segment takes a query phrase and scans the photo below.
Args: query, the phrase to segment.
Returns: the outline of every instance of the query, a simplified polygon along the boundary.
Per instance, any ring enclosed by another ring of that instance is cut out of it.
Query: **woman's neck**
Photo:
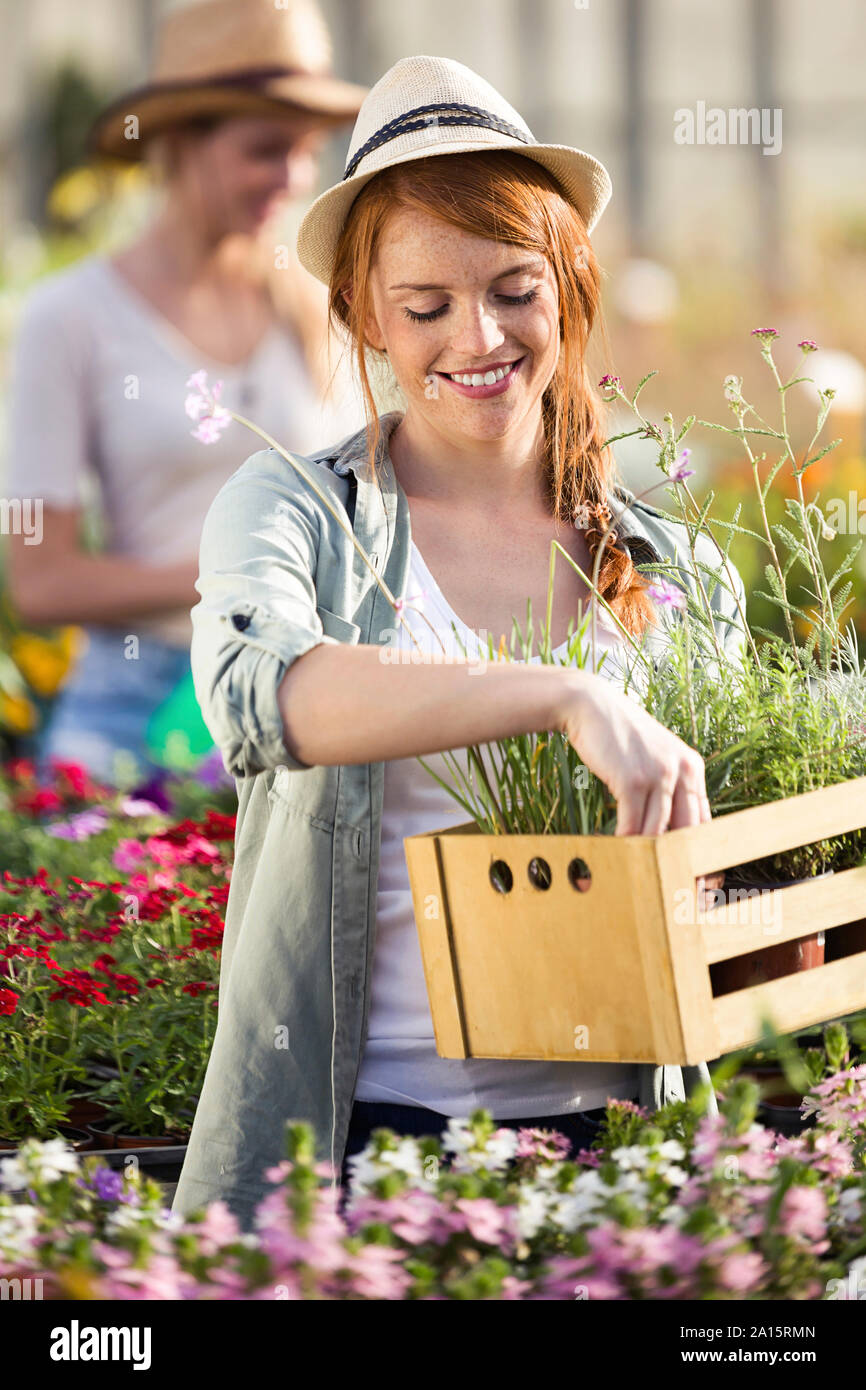
[[[129,254],[146,255],[150,272],[165,282],[184,286],[203,285],[224,285],[229,282],[253,281],[257,254],[255,242],[249,236],[231,235],[216,237],[209,235],[191,219],[183,208],[169,200],[133,247],[128,248]]]
[[[436,505],[486,513],[500,512],[525,515],[548,510],[543,472],[544,431],[539,410],[537,419],[524,422],[504,436],[493,439],[480,439],[441,430],[409,408],[391,434],[389,449],[394,469],[406,496]]]

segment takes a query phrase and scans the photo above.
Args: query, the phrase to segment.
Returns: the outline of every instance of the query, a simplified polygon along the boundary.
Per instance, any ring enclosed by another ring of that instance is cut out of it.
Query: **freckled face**
[[[418,412],[438,431],[479,440],[498,438],[517,430],[540,413],[542,395],[553,375],[559,352],[558,294],[552,270],[544,255],[502,242],[477,237],[426,213],[402,209],[387,221],[371,271],[372,316],[366,328],[370,343],[385,351],[407,401],[407,412]]]

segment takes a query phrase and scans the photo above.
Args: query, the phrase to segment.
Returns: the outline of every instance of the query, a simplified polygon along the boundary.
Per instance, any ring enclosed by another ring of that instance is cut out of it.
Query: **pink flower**
[[[757,328],[751,331],[751,335],[767,341],[771,341],[779,336],[778,331],[773,328]]]
[[[212,389],[208,387],[206,371],[201,370],[191,375],[186,384],[191,390],[185,401],[185,411],[191,419],[198,421],[197,428],[191,431],[193,437],[203,443],[208,444],[216,442],[225,428],[230,424],[233,417],[230,411],[218,404],[224,383],[220,380],[215,383]]]
[[[133,839],[124,839],[119,841],[112,856],[112,864],[122,872],[129,872],[139,865],[146,856],[146,851],[140,841]]]
[[[512,1208],[501,1207],[488,1198],[460,1198],[454,1204],[456,1209],[462,1213],[465,1218],[467,1231],[473,1239],[480,1243],[498,1246],[508,1245],[515,1238],[516,1230],[514,1212]]]
[[[722,1288],[733,1292],[744,1293],[756,1291],[768,1270],[768,1266],[757,1252],[741,1252],[728,1255],[722,1262],[718,1271],[718,1281]]]
[[[820,1241],[826,1232],[827,1212],[827,1201],[821,1188],[809,1186],[797,1185],[790,1187],[783,1198],[780,1210],[780,1225],[785,1234],[811,1242]]]
[[[797,344],[803,351],[805,353],[813,352],[818,350],[818,345],[814,340],[808,339],[804,339]]]
[[[663,607],[681,610],[686,609],[687,601],[684,592],[677,586],[663,579],[659,579],[649,586],[648,591],[652,598]]]

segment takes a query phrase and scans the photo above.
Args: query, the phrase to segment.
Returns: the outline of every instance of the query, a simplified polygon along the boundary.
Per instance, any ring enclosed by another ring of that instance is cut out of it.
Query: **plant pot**
[[[843,959],[861,952],[866,952],[866,918],[855,922],[838,926],[828,934],[825,952],[825,960],[829,962]]]
[[[782,1036],[866,1008],[866,949],[826,965],[821,933],[862,921],[866,866],[785,884],[770,903],[758,892],[758,907],[784,911],[784,921],[769,941],[765,921],[744,923],[721,910],[704,911],[696,890],[697,878],[863,828],[866,815],[865,777],[652,836],[485,834],[475,822],[403,838],[438,1055],[448,1058],[501,1058],[693,1065],[759,1042],[766,1017]],[[762,957],[760,969],[748,959],[736,979],[720,967],[750,955]]]
[[[81,1128],[68,1124],[59,1124],[58,1129],[59,1135],[64,1138],[68,1145],[76,1151],[85,1151],[97,1147],[92,1134],[85,1128]]]
[[[90,1125],[87,1129],[95,1142],[95,1146],[102,1149],[122,1149],[127,1150],[145,1148],[155,1148],[176,1146],[187,1142],[186,1136],[179,1137],[174,1135],[150,1136],[137,1136],[127,1135]]]
[[[70,1125],[80,1129],[88,1130],[91,1125],[99,1126],[107,1119],[109,1112],[107,1108],[98,1102],[87,1099],[76,1099],[71,1102],[68,1113],[66,1122]]]

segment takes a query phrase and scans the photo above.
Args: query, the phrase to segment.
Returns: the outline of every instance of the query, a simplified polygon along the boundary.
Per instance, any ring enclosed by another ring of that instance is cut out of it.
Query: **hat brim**
[[[88,154],[135,163],[143,157],[148,140],[166,130],[202,116],[245,115],[277,116],[291,114],[309,116],[311,127],[337,128],[355,119],[368,91],[365,87],[326,76],[298,74],[268,80],[255,86],[221,86],[217,83],[155,84],[132,91],[113,102],[94,122],[87,139]]]
[[[297,238],[297,252],[302,265],[320,281],[329,285],[337,244],[350,207],[363,187],[384,168],[444,154],[509,150],[521,154],[543,166],[557,178],[567,198],[579,212],[589,232],[594,229],[612,194],[612,183],[606,168],[591,155],[569,146],[528,144],[516,139],[481,129],[468,138],[457,129],[439,128],[435,144],[428,149],[416,148],[395,155],[386,166],[355,175],[328,189],[313,202],[300,225]]]

